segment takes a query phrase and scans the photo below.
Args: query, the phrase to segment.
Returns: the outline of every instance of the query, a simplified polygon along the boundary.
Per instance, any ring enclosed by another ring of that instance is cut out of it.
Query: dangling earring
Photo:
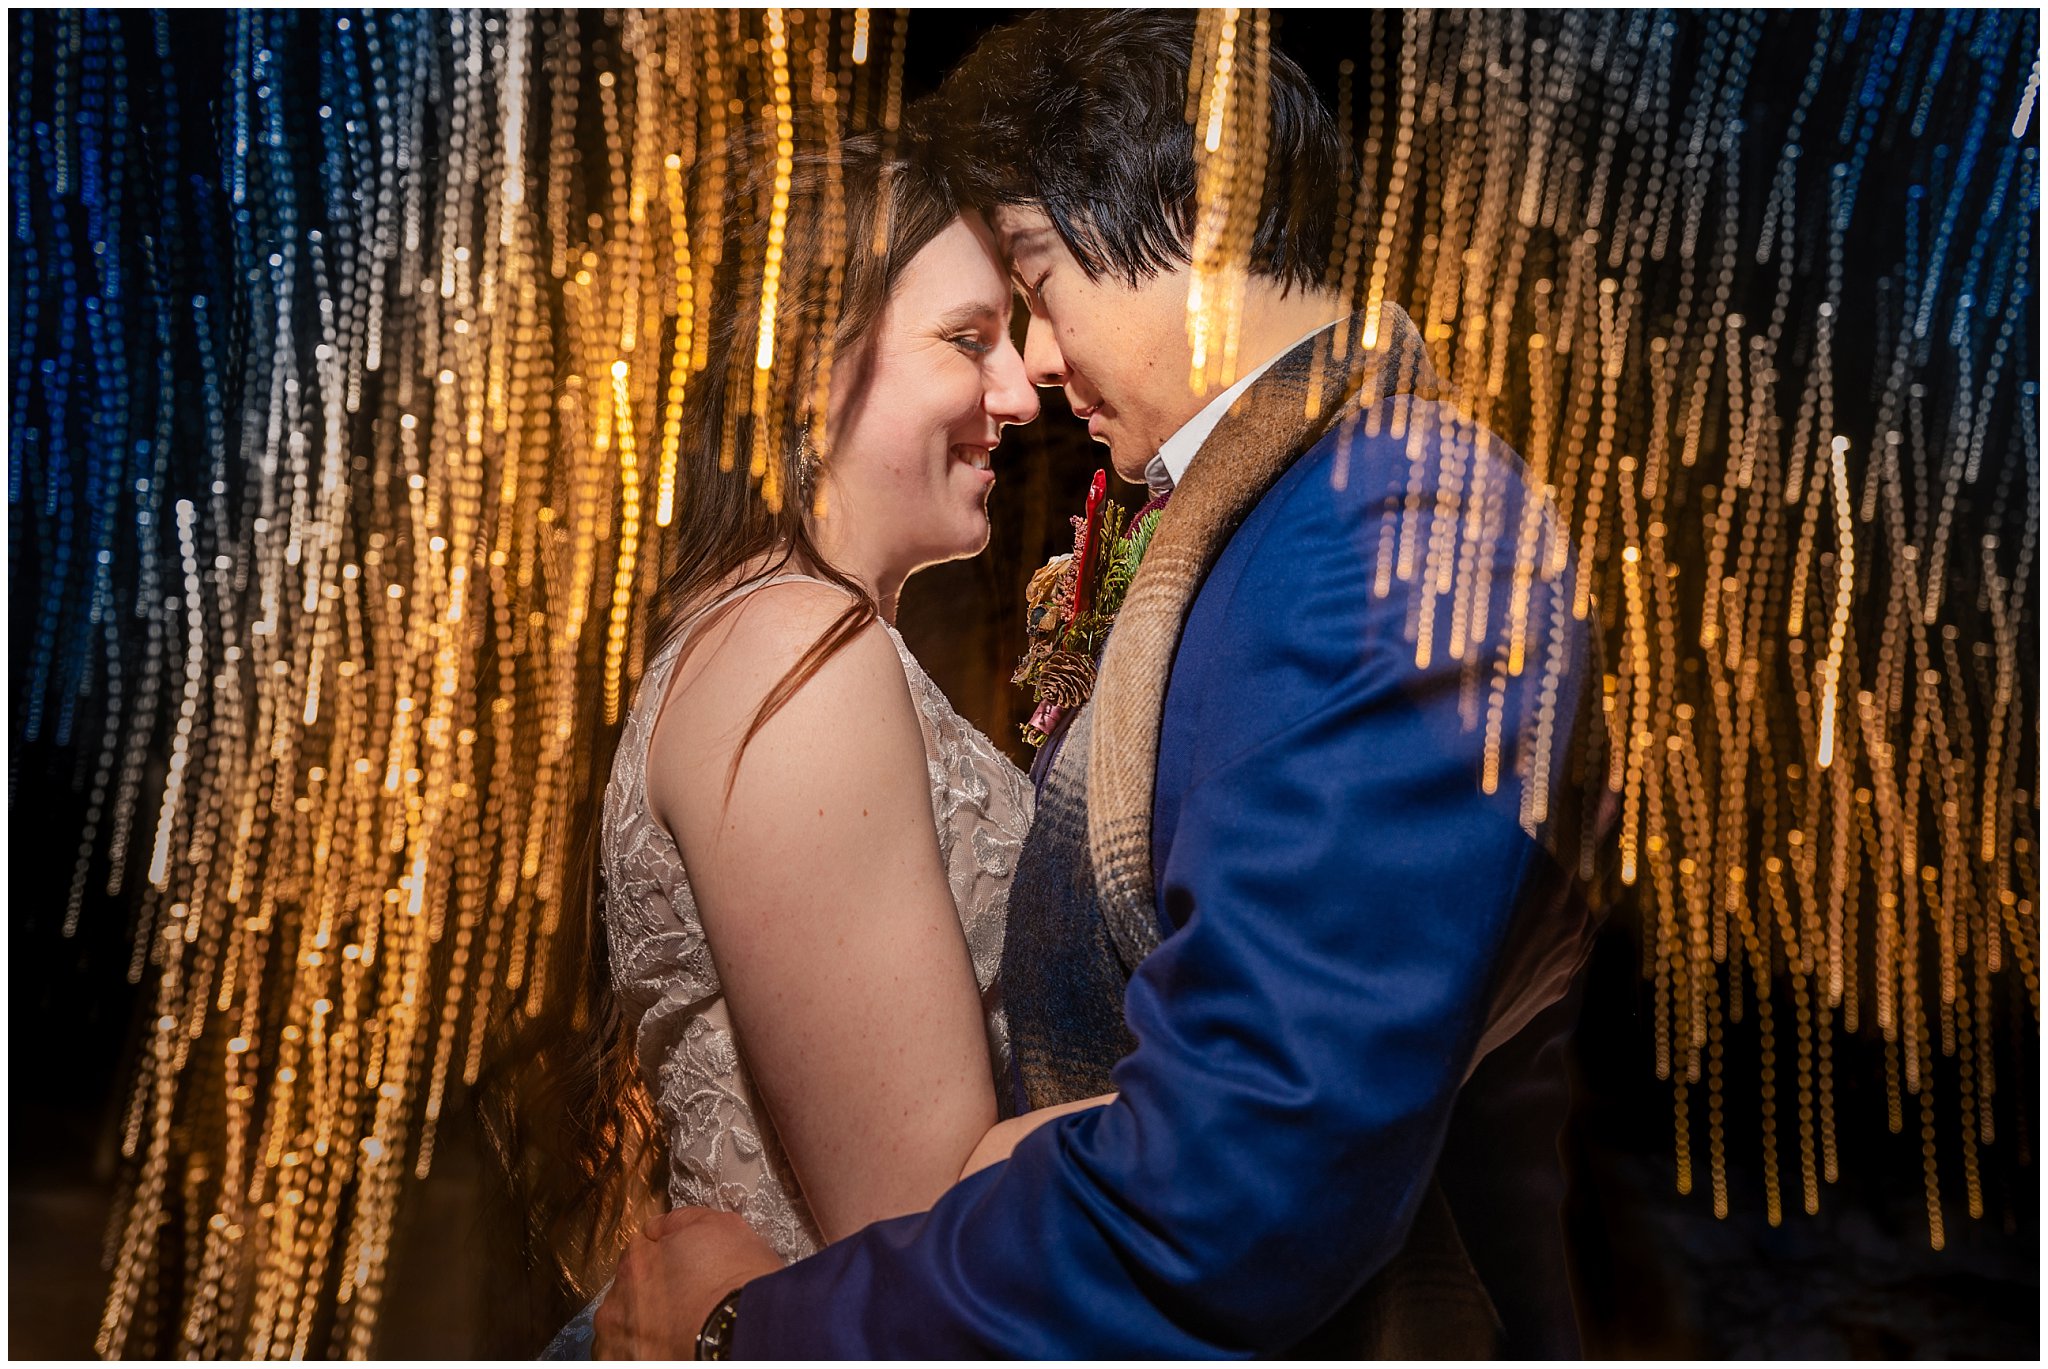
[[[821,459],[813,446],[809,421],[805,420],[799,430],[796,457],[796,481],[798,497],[807,504],[814,498]]]

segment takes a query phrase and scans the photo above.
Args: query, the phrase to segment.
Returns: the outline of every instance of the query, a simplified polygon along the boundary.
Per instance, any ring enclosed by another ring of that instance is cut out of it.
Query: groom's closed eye
[[[1020,258],[1011,264],[1010,281],[1017,293],[1030,311],[1041,311],[1042,299],[1041,290],[1051,273],[1051,266],[1039,266],[1024,258]]]

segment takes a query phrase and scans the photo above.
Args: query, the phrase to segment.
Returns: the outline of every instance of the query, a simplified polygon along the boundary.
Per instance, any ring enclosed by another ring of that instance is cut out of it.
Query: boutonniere
[[[1089,700],[1101,651],[1161,515],[1157,510],[1131,522],[1120,505],[1106,498],[1106,472],[1097,471],[1091,486],[1084,515],[1070,519],[1075,529],[1074,552],[1053,558],[1033,575],[1026,590],[1027,647],[1012,682],[1031,689],[1036,708],[1021,730],[1026,743],[1040,747],[1065,717]]]

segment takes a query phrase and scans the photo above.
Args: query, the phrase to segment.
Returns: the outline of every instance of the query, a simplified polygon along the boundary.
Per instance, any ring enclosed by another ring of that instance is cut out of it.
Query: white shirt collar
[[[1158,498],[1170,493],[1184,476],[1193,459],[1235,401],[1278,360],[1307,341],[1337,325],[1334,321],[1312,330],[1294,343],[1272,354],[1262,363],[1215,397],[1164,442],[1145,468],[1145,479],[1151,497]]]

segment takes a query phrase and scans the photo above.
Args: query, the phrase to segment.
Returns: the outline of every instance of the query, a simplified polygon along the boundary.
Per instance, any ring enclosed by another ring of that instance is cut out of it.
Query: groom
[[[1192,14],[1072,11],[1036,16],[990,37],[947,82],[938,116],[975,139],[952,168],[966,198],[988,209],[1031,313],[1024,359],[1035,383],[1059,386],[1122,474],[1172,496],[1110,639],[1094,697],[1063,737],[1012,892],[1004,975],[1022,1108],[1117,1092],[1117,1101],[1044,1126],[923,1214],[877,1224],[787,1269],[736,1217],[687,1209],[657,1218],[627,1254],[597,1325],[601,1355],[815,1357],[1574,1354],[1560,1224],[1561,1041],[1590,928],[1583,894],[1582,799],[1569,783],[1598,693],[1570,569],[1531,563],[1557,543],[1556,514],[1509,450],[1455,411],[1400,309],[1358,318],[1325,282],[1346,150],[1299,69],[1272,56],[1271,171],[1243,308],[1240,381],[1222,392],[1191,393],[1186,321],[1195,165],[1185,112]]]

